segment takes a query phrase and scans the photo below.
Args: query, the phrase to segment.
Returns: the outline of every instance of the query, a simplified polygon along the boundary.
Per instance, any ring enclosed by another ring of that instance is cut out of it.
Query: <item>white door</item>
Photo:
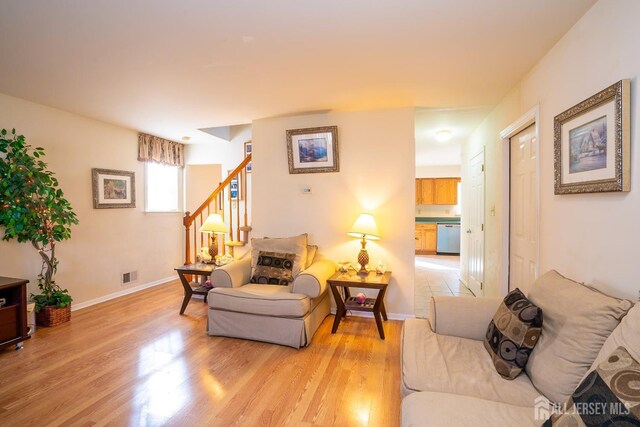
[[[535,280],[537,275],[538,228],[537,207],[537,153],[535,123],[514,136],[510,140],[510,239],[509,274],[509,291],[518,288],[526,294]]]
[[[484,295],[483,288],[484,258],[484,198],[485,194],[484,181],[484,150],[471,159],[470,164],[470,177],[469,175],[470,186],[468,216],[468,228],[466,232],[468,236],[468,276],[467,285],[476,296],[480,296]]]

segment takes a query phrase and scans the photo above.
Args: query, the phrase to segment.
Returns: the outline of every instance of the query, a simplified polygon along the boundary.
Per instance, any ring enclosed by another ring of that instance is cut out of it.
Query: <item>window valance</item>
[[[184,145],[182,144],[144,133],[139,133],[138,144],[138,161],[153,162],[183,167],[184,165]]]

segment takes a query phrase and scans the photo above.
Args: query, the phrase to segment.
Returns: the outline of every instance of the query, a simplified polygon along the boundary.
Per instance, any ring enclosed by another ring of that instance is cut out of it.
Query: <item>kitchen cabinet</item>
[[[437,245],[437,224],[419,223],[415,223],[415,254],[435,254]]]
[[[434,204],[441,205],[453,205],[457,204],[458,198],[457,190],[458,182],[460,182],[460,178],[439,178],[435,180],[435,189]]]
[[[456,205],[458,200],[457,187],[460,178],[418,178],[416,181],[416,205]]]

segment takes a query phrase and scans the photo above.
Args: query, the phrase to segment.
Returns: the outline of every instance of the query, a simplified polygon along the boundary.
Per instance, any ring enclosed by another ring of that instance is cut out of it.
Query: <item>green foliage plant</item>
[[[54,306],[58,308],[69,306],[73,300],[66,289],[62,289],[56,285],[54,278],[59,262],[56,256],[56,243],[71,238],[71,226],[79,222],[69,202],[65,197],[53,172],[49,171],[43,159],[45,153],[43,148],[39,147],[34,148],[27,144],[23,135],[17,135],[15,129],[8,131],[3,128],[0,132],[0,227],[5,228],[1,240],[9,241],[16,238],[18,242],[30,242],[42,259],[42,268],[38,278],[39,295],[31,295],[38,311],[47,306]]]

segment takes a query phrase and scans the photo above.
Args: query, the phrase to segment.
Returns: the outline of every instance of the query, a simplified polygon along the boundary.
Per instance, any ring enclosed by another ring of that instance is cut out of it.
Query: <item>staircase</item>
[[[247,177],[246,166],[252,160],[249,154],[211,194],[193,213],[185,212],[183,222],[185,229],[185,266],[196,262],[201,248],[209,246],[212,238],[210,234],[201,233],[199,229],[210,214],[219,213],[229,228],[228,234],[218,236],[219,253],[225,255],[228,251],[232,256],[235,248],[245,246],[248,242],[248,235],[252,228],[248,224],[248,211],[250,204],[249,199],[250,195],[247,189]]]

